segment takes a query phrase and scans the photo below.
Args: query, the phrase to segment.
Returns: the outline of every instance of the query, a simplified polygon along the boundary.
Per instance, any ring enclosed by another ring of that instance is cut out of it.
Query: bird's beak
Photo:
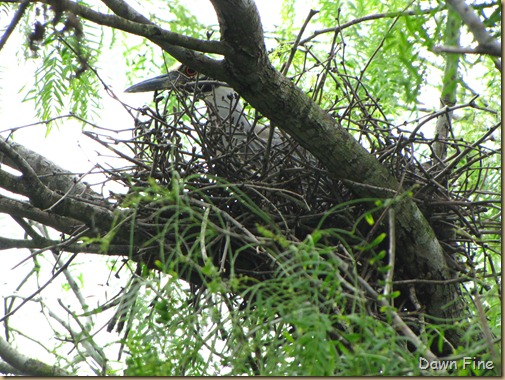
[[[172,71],[167,74],[158,76],[141,82],[134,85],[126,89],[125,92],[128,93],[144,92],[157,91],[173,88],[175,86],[182,84],[187,81],[187,78],[178,71]]]

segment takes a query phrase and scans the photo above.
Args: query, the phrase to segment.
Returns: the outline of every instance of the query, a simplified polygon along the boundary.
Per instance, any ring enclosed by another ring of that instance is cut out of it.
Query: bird
[[[185,94],[193,94],[199,99],[204,101],[210,114],[208,132],[209,141],[216,144],[221,148],[217,151],[220,156],[227,155],[236,155],[243,163],[248,164],[254,163],[256,167],[264,165],[263,160],[271,155],[266,153],[273,148],[279,148],[285,144],[285,140],[278,131],[269,126],[261,126],[255,123],[251,124],[245,111],[239,95],[226,83],[217,81],[200,74],[192,68],[183,64],[176,64],[168,73],[142,81],[127,88],[124,92],[129,93],[147,92],[167,90],[181,90]]]
[[[302,148],[292,139],[274,126],[250,122],[239,95],[229,84],[217,81],[184,64],[176,64],[165,74],[142,81],[127,88],[125,93],[154,92],[168,90],[176,91],[184,96],[191,96],[204,102],[208,111],[208,117],[201,134],[199,125],[194,126],[200,139],[197,143],[207,162],[207,166],[212,174],[231,182],[252,182],[268,184],[269,188],[281,189],[301,200],[303,204],[308,206],[305,199],[315,192],[321,186],[321,182],[331,182],[331,179],[320,179],[321,168],[319,163],[312,154]],[[333,185],[329,183],[328,188],[332,189]]]

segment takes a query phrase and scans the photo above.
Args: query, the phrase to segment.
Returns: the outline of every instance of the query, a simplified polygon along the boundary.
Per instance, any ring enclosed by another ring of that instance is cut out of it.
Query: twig
[[[206,261],[207,263],[208,257],[206,249],[205,234],[208,222],[209,215],[210,211],[210,207],[207,207],[204,212],[204,214],[202,220],[200,234],[200,246],[202,257],[205,263]]]
[[[388,270],[386,274],[385,281],[384,291],[383,292],[385,299],[389,298],[390,306],[393,306],[394,301],[392,297],[389,296],[392,294],[393,286],[393,279],[395,264],[395,246],[396,242],[395,225],[396,222],[394,208],[388,208],[389,220],[389,237],[388,235],[389,243],[389,247],[388,252],[389,256],[388,263]]]
[[[310,36],[304,40],[300,41],[300,45],[303,45],[310,41],[319,35],[327,33],[338,33],[343,30],[354,25],[364,22],[369,21],[386,18],[392,18],[412,16],[427,14],[432,14],[440,11],[444,9],[444,6],[440,6],[432,9],[423,10],[407,11],[403,11],[383,13],[370,15],[355,19],[346,23],[339,25],[338,27],[328,28],[316,31]]]
[[[62,273],[75,258],[79,254],[75,253],[74,253],[67,262],[58,269],[54,274],[45,284],[40,287],[33,293],[22,301],[20,305],[19,305],[13,310],[6,314],[1,318],[0,317],[0,322],[4,321],[6,319],[11,316],[15,313],[25,304],[32,299],[50,284],[58,275]]]
[[[291,51],[287,61],[283,66],[281,70],[281,74],[285,76],[287,73],[291,64],[298,47],[300,43],[301,38],[308,24],[314,15],[315,15],[320,12],[312,9],[311,9],[304,22],[291,49]]]

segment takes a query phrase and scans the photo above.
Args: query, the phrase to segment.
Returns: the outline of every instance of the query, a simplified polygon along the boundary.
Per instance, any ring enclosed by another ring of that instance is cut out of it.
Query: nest
[[[263,291],[269,293],[275,289],[267,285],[285,276],[326,281],[325,277],[349,284],[358,284],[357,275],[380,293],[384,277],[379,269],[388,264],[388,240],[374,244],[380,234],[385,232],[384,207],[376,205],[373,199],[357,199],[344,182],[331,177],[327,170],[308,152],[280,131],[282,144],[260,141],[252,135],[240,142],[230,142],[230,125],[220,125],[209,116],[209,110],[197,96],[179,93],[175,88],[161,97],[155,94],[155,107],[140,108],[132,138],[124,143],[134,154],[126,158],[134,165],[109,172],[112,179],[122,181],[129,190],[127,194],[114,194],[117,205],[135,213],[135,236],[141,235],[141,247],[135,260],[166,273],[175,273],[190,284],[195,300],[212,280],[207,265],[210,258],[221,278],[239,278],[239,288],[227,289],[226,296],[241,303],[246,308],[256,304],[250,291],[257,284],[265,284]],[[377,103],[361,99],[342,113],[333,114],[392,174],[412,196],[432,226],[447,255],[448,263],[464,282],[468,272],[475,273],[473,260],[478,251],[488,254],[499,231],[499,193],[487,193],[484,200],[480,191],[486,178],[499,177],[499,167],[491,168],[481,164],[498,152],[484,147],[485,138],[474,144],[452,138],[445,143],[459,154],[442,162],[433,159],[433,141],[416,132],[405,130],[371,116],[377,113]],[[413,319],[420,307],[407,284],[412,280],[398,264],[395,268],[395,289],[402,292],[394,301],[398,310],[409,312]],[[338,286],[338,295],[350,300],[339,310],[333,310],[332,294],[320,295],[322,308],[331,313],[352,312],[356,294],[361,294],[362,289]],[[377,304],[365,302],[363,307],[374,316],[382,315]],[[267,119],[249,113],[254,125],[269,127]],[[305,265],[309,262],[317,263],[310,274]],[[314,250],[311,246],[316,235],[319,248]],[[281,288],[278,295],[280,302],[284,296]],[[339,109],[338,103],[328,109]],[[101,139],[101,144],[112,145]]]
[[[129,195],[144,193],[151,187],[151,196],[141,200],[135,209],[140,228],[152,241],[164,246],[164,252],[179,251],[182,245],[187,252],[195,252],[194,246],[201,237],[203,225],[209,226],[216,234],[201,243],[205,255],[213,258],[215,264],[225,271],[268,279],[275,269],[276,254],[283,254],[281,241],[300,242],[316,230],[332,230],[338,233],[326,235],[323,243],[333,247],[344,246],[359,253],[352,260],[356,266],[363,251],[358,249],[374,239],[382,230],[367,224],[362,216],[373,208],[373,202],[356,199],[344,183],[331,177],[326,169],[310,154],[288,136],[282,134],[282,144],[275,145],[250,136],[239,144],[230,142],[230,126],[220,124],[210,117],[206,106],[194,95],[182,94],[175,89],[166,92],[164,97],[155,96],[155,108],[142,108],[137,119],[133,138],[126,143],[134,152],[134,166],[119,173],[130,189]],[[475,216],[489,211],[482,202],[474,203],[454,184],[465,172],[449,170],[443,162],[420,161],[418,157],[429,156],[432,142],[413,132],[407,139],[399,128],[367,116],[362,120],[348,122],[348,130],[379,159],[412,195],[432,225],[438,237],[449,255],[458,255],[454,262],[467,261],[475,242],[455,233],[461,229],[477,236],[496,222]],[[376,276],[365,260],[360,270],[363,277]],[[264,118],[250,114],[253,125],[270,127]],[[161,189],[169,189],[169,196],[162,198],[152,196]],[[486,153],[476,148],[468,153],[477,151],[474,160]],[[453,146],[466,146],[464,141],[449,141]],[[372,115],[374,110],[359,110],[365,115]],[[370,248],[375,254],[386,247]],[[152,190],[153,182],[149,179],[154,179],[158,190]],[[355,110],[344,112],[348,115],[357,114]],[[335,115],[343,125],[346,119]],[[189,274],[190,281],[200,282]],[[356,108],[368,103],[362,100]],[[174,256],[165,259],[174,263]],[[120,203],[126,198],[118,195]],[[200,265],[206,257],[199,257]],[[174,190],[179,198],[174,201]],[[463,170],[472,171],[472,166]]]
[[[224,124],[230,121],[211,120],[197,106],[196,102],[175,97],[169,92],[169,99],[179,99],[179,103],[168,113],[159,109],[143,109],[142,113],[148,118],[144,121],[138,121],[135,136],[136,159],[144,163],[144,167],[138,169],[132,178],[139,181],[153,175],[162,186],[170,187],[175,177],[190,185],[195,192],[199,192],[217,208],[224,210],[250,230],[255,230],[250,208],[236,201],[242,196],[248,198],[248,204],[254,204],[279,225],[284,235],[303,239],[308,232],[312,232],[327,211],[350,198],[350,193],[342,183],[331,178],[329,174],[310,153],[306,151],[288,136],[281,133],[282,143],[275,145],[271,140],[266,142],[251,134],[243,141],[232,143],[230,129]],[[260,121],[257,117],[254,121],[257,130]],[[334,226],[339,225],[333,220],[328,222]],[[233,194],[232,188],[243,195]]]

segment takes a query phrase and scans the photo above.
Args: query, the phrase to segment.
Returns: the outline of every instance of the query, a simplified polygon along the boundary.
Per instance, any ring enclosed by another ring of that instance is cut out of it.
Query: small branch
[[[445,107],[438,111],[432,113],[423,117],[424,120],[417,125],[410,133],[406,143],[409,143],[415,141],[417,133],[418,133],[422,126],[429,122],[431,120],[456,110],[468,107],[472,107],[478,95],[475,95],[469,102],[451,107]]]
[[[495,50],[485,46],[480,45],[475,48],[462,47],[456,46],[436,46],[431,49],[432,52],[437,53],[462,54],[484,54],[488,55],[501,57],[501,52],[497,55]]]
[[[434,285],[447,285],[457,283],[461,283],[465,282],[474,281],[474,278],[467,277],[461,278],[457,277],[459,278],[454,278],[446,280],[439,280],[419,279],[397,280],[396,279],[393,283],[396,285],[417,285],[421,284]]]
[[[121,151],[114,148],[108,143],[102,140],[100,140],[97,133],[83,130],[85,131],[81,132],[86,136],[93,140],[97,142],[122,158],[136,165],[137,166],[142,167],[145,169],[150,169],[150,166],[146,164],[141,161],[131,157]]]
[[[74,260],[78,253],[74,253],[66,263],[60,267],[48,281],[29,296],[24,299],[16,308],[7,313],[1,318],[0,317],[0,322],[4,321],[15,313],[26,303],[31,300],[50,284],[51,284],[54,279],[67,268],[70,263]]]
[[[437,360],[437,358],[432,352],[419,338],[408,326],[401,318],[396,311],[391,308],[385,299],[379,297],[379,295],[362,277],[358,276],[358,280],[361,285],[365,288],[366,292],[376,300],[382,306],[387,308],[386,313],[390,314],[393,320],[394,327],[401,331],[417,348],[428,360],[433,361]]]
[[[67,307],[63,303],[59,298],[57,302],[76,322],[81,330],[80,332],[75,331],[69,324],[59,317],[49,309],[49,315],[60,323],[70,334],[76,347],[81,343],[88,355],[96,361],[101,367],[102,373],[94,372],[98,375],[105,375],[106,371],[110,368],[107,362],[107,357],[101,348],[97,345],[89,331],[91,327],[83,325],[79,318]]]
[[[288,60],[281,70],[282,75],[286,75],[288,71],[293,59],[298,47],[300,43],[301,38],[306,28],[306,27],[314,15],[315,15],[320,11],[316,11],[312,9],[311,9],[308,14],[306,19],[300,30],[291,50],[290,56],[289,56]]]
[[[418,313],[420,332],[420,336],[422,340],[425,345],[427,343],[426,334],[426,328],[425,315],[422,311],[422,307],[419,301],[416,293],[415,286],[412,284],[408,285],[409,297],[414,306],[415,309]]]
[[[469,153],[481,144],[501,126],[501,122],[490,128],[487,133],[486,133],[479,139],[470,145],[454,158],[451,161],[434,179],[434,181],[438,181],[447,173],[454,168],[457,164],[461,160]]]
[[[479,295],[477,288],[474,288],[473,295],[474,300],[477,311],[486,343],[487,343],[489,351],[490,352],[495,363],[498,363],[501,355],[499,356],[496,351],[493,344],[493,335],[490,329],[482,303],[482,301]]]
[[[401,11],[384,13],[369,15],[349,21],[336,27],[323,29],[315,31],[312,35],[301,41],[300,40],[300,45],[304,45],[306,43],[310,41],[319,35],[327,33],[338,33],[347,28],[360,23],[379,19],[388,18],[394,18],[401,17],[414,16],[426,14],[432,14],[436,12],[441,11],[445,7],[438,7],[433,9],[410,11]]]
[[[201,229],[200,234],[200,245],[202,257],[205,263],[206,262],[208,261],[208,256],[206,250],[205,234],[208,222],[209,215],[210,211],[210,208],[206,208],[203,216]]]
[[[356,278],[358,282],[361,286],[364,292],[368,294],[373,299],[377,301],[381,306],[385,308],[384,312],[389,314],[393,321],[393,326],[412,342],[417,348],[428,360],[433,361],[438,358],[433,353],[419,338],[401,318],[395,310],[388,304],[387,300],[380,296],[365,279],[358,275]],[[341,270],[348,271],[349,265],[336,255],[334,257],[337,261]]]
[[[389,262],[388,269],[385,280],[385,284],[383,293],[386,299],[391,295],[393,288],[393,279],[395,264],[395,251],[396,247],[395,224],[395,215],[394,208],[388,208],[389,224]],[[391,298],[389,301],[391,306],[393,306],[394,300]]]

